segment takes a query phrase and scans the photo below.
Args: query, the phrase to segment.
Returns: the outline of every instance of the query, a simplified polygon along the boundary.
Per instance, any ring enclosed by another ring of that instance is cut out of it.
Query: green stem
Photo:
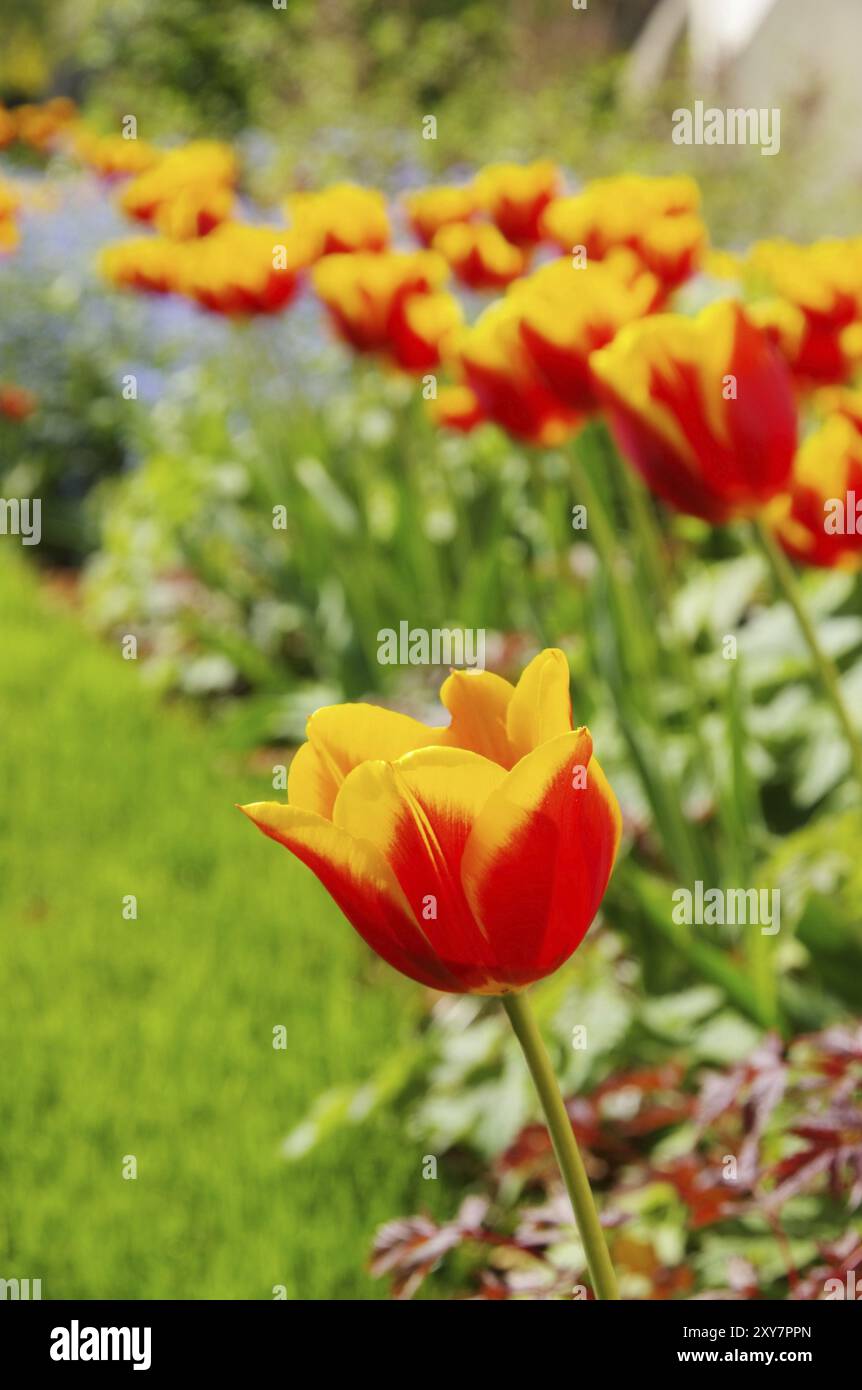
[[[503,1004],[522,1049],[544,1112],[559,1167],[572,1203],[596,1299],[619,1300],[616,1278],[584,1165],[544,1042],[524,993],[514,993],[503,997]]]
[[[862,740],[851,719],[841,690],[839,673],[834,663],[822,647],[814,625],[803,600],[792,565],[762,518],[757,518],[754,523],[755,532],[770,567],[775,582],[793,611],[801,632],[807,644],[822,684],[844,733],[849,750],[852,768],[860,790],[862,792]]]

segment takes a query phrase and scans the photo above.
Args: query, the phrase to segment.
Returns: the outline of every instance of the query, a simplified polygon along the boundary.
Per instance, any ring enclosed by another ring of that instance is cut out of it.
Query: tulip
[[[238,171],[236,158],[229,146],[215,141],[197,141],[170,151],[155,166],[126,185],[119,200],[121,209],[134,220],[153,223],[161,207],[188,189],[208,190],[233,187],[237,183]]]
[[[520,329],[523,342],[541,377],[563,404],[580,413],[596,408],[595,384],[589,365],[591,353],[609,343],[623,325],[646,314],[654,305],[659,282],[636,262],[635,272],[628,281],[618,263],[615,269],[610,262],[576,269],[564,258],[541,268],[515,287],[510,297],[520,310]]]
[[[441,388],[436,398],[430,400],[427,407],[429,416],[436,425],[462,433],[469,433],[487,419],[478,399],[472,389],[462,384],[452,384]]]
[[[117,287],[143,292],[165,294],[179,289],[182,273],[181,247],[167,238],[147,236],[114,243],[102,249],[99,259],[99,268],[104,278]]]
[[[54,147],[76,117],[76,106],[70,98],[55,97],[41,104],[24,104],[14,109],[13,115],[16,136],[19,141],[39,151],[45,151]]]
[[[789,493],[774,504],[770,518],[779,541],[787,553],[803,564],[856,570],[862,567],[862,393],[847,393],[816,431],[805,439],[797,454]]]
[[[492,673],[452,673],[440,692],[452,719],[447,729],[434,729],[399,713],[359,704],[320,709],[309,721],[308,738],[290,766],[287,804],[259,802],[240,808],[264,834],[283,845],[311,869],[364,940],[390,965],[417,982],[442,991],[504,996],[504,1005],[523,1049],[545,1111],[555,1150],[574,1207],[598,1297],[617,1298],[615,1279],[577,1145],[542,1040],[522,993],[526,985],[557,970],[581,942],[603,898],[620,840],[621,818],[617,802],[594,756],[589,731],[572,728],[567,662],[561,651],[548,650],[529,663],[516,687]]]
[[[163,157],[159,151],[145,141],[136,139],[127,139],[120,135],[98,135],[82,127],[75,136],[73,150],[78,159],[105,180],[113,180],[134,175],[139,175],[155,167]]]
[[[594,756],[588,730],[572,728],[567,661],[561,652],[549,649],[528,665],[516,687],[492,673],[452,673],[440,695],[452,718],[448,729],[433,728],[395,712],[371,706],[332,706],[319,711],[308,722],[308,740],[290,766],[288,804],[260,803],[243,808],[249,819],[311,867],[362,937],[388,962],[410,978],[443,991],[506,995],[556,970],[578,946],[599,908],[618,848],[621,825],[618,805]]]
[[[541,220],[544,210],[560,190],[561,180],[557,167],[550,160],[540,160],[527,166],[511,163],[491,164],[482,169],[475,179],[473,187],[477,203],[507,239],[517,245],[533,245],[542,239]]]
[[[442,228],[433,239],[433,249],[442,255],[462,284],[474,290],[482,290],[505,287],[522,275],[526,266],[526,257],[522,250],[507,240],[495,226],[486,224],[453,223]]]
[[[610,345],[593,354],[590,364],[618,446],[656,494],[675,508],[716,524],[755,514],[788,486],[796,442],[796,416],[789,372],[774,347],[734,301],[721,301],[706,308],[695,320],[672,314],[658,315],[626,325]]]
[[[552,202],[541,219],[541,232],[568,254],[575,248],[584,247],[588,260],[604,260],[610,253],[624,247],[633,250],[669,292],[692,275],[704,258],[707,241],[706,230],[699,215],[700,195],[696,183],[684,177],[658,178],[626,175],[592,181],[578,194]]]
[[[36,395],[27,389],[12,383],[6,383],[0,382],[0,416],[15,422],[20,422],[28,418],[35,412],[38,402]]]
[[[381,192],[342,182],[319,192],[304,192],[291,195],[286,201],[286,210],[293,226],[315,242],[315,257],[360,251],[383,251],[390,243],[390,229],[385,200]]]
[[[183,189],[161,202],[153,217],[153,224],[158,232],[175,240],[191,240],[208,235],[213,229],[232,219],[236,201],[233,189],[227,186],[213,185],[194,185]]]
[[[430,246],[439,230],[446,226],[469,222],[476,213],[476,196],[470,188],[441,186],[416,191],[405,196],[404,204],[407,217],[414,235],[426,246]]]
[[[8,184],[0,180],[0,255],[14,251],[19,243],[20,237],[15,218],[20,205],[20,200],[18,196]]]
[[[17,137],[17,124],[13,113],[0,102],[0,150],[14,142]]]
[[[461,308],[457,300],[445,290],[431,293],[421,292],[396,298],[390,319],[388,353],[394,363],[403,370],[412,373],[426,373],[438,366],[464,323]]]
[[[314,251],[307,239],[295,231],[252,226],[232,222],[223,224],[200,241],[182,243],[179,284],[180,291],[211,312],[235,316],[276,312],[286,307],[297,292],[300,273],[309,263]]]
[[[521,315],[517,299],[508,295],[504,300],[492,304],[457,342],[454,355],[466,385],[472,390],[484,414],[516,438],[545,447],[561,444],[573,433],[579,421],[578,415],[561,402],[540,374],[521,337]]]
[[[406,253],[395,252],[340,254],[326,257],[315,266],[312,276],[314,288],[325,305],[337,334],[358,352],[390,354],[393,349],[393,335],[405,331],[402,323],[404,302],[412,296],[431,293],[439,290],[448,277],[448,269],[441,257],[429,250]]]
[[[760,242],[752,249],[742,270],[752,290],[770,295],[751,306],[752,317],[771,334],[787,359],[793,374],[801,386],[840,384],[848,380],[862,355],[859,324],[862,319],[862,238],[843,240],[825,240],[806,247],[782,239]]]

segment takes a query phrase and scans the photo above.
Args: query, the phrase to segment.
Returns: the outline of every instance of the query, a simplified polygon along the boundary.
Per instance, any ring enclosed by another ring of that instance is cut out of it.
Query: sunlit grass
[[[334,1138],[303,1163],[285,1166],[278,1145],[322,1088],[368,1075],[409,1030],[420,993],[373,960],[310,876],[287,855],[281,857],[237,815],[232,802],[272,796],[268,777],[235,767],[208,732],[149,696],[134,663],[84,637],[77,620],[37,593],[34,578],[6,554],[0,564],[2,746],[0,750],[0,893],[2,1014],[0,1088],[0,1276],[42,1278],[43,1297],[271,1298],[274,1285],[285,1284],[289,1297],[367,1297],[384,1292],[362,1272],[371,1234],[379,1221],[433,1200],[439,1185],[421,1180],[421,1151],[406,1141],[397,1120],[383,1116]],[[122,903],[128,893],[137,896],[138,920],[123,920]],[[125,1155],[137,1156],[138,1180],[121,1177]],[[287,1050],[272,1049],[273,1027],[286,1026]]]

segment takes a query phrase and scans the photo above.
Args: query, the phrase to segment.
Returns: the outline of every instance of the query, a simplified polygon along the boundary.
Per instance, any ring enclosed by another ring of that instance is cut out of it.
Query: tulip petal
[[[308,745],[299,750],[291,765],[288,778],[288,792],[290,805],[331,818],[336,797],[344,780],[353,768],[363,761],[376,759],[395,760],[410,750],[438,742],[442,731],[422,723],[398,712],[371,705],[358,703],[329,706],[320,709],[311,716],[307,725]]]
[[[272,801],[247,805],[239,808],[264,834],[282,844],[309,867],[366,943],[394,968],[418,982],[440,990],[458,992],[463,988],[435,953],[417,923],[389,865],[374,846],[351,835],[319,815]]]
[[[462,888],[459,868],[465,843],[485,802],[507,774],[500,766],[476,754],[455,748],[424,748],[393,762],[364,762],[347,777],[336,801],[333,815],[335,826],[372,844],[392,870],[405,895],[413,915],[449,971],[460,979],[462,990],[481,990],[491,976],[488,944],[484,932],[471,913]]]
[[[467,901],[491,940],[497,978],[521,987],[557,969],[580,943],[598,909],[611,872],[621,833],[621,818],[618,804],[593,754],[590,733],[582,728],[551,740],[524,757],[491,794],[476,821],[461,859],[461,874]]]
[[[440,700],[451,715],[451,724],[442,733],[441,742],[447,746],[470,750],[507,768],[512,762],[506,726],[507,711],[515,688],[501,677],[487,671],[473,672],[453,671],[443,684],[440,691]]]
[[[518,760],[542,743],[572,730],[572,716],[569,667],[564,653],[558,649],[549,648],[536,655],[522,673],[507,710],[507,730],[511,748],[509,767],[513,766]]]

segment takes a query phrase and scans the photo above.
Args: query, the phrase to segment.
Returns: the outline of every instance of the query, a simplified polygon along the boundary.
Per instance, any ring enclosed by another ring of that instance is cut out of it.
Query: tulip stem
[[[544,1112],[558,1164],[571,1200],[596,1299],[619,1300],[616,1277],[583,1162],[546,1047],[525,994],[519,992],[504,996],[502,1001],[522,1049]]]
[[[792,610],[808,647],[823,686],[847,741],[852,769],[859,787],[862,791],[862,740],[852,721],[842,693],[838,669],[822,646],[815,627],[805,605],[792,564],[774,537],[768,526],[760,517],[754,521],[755,531],[772,573],[774,581]]]

